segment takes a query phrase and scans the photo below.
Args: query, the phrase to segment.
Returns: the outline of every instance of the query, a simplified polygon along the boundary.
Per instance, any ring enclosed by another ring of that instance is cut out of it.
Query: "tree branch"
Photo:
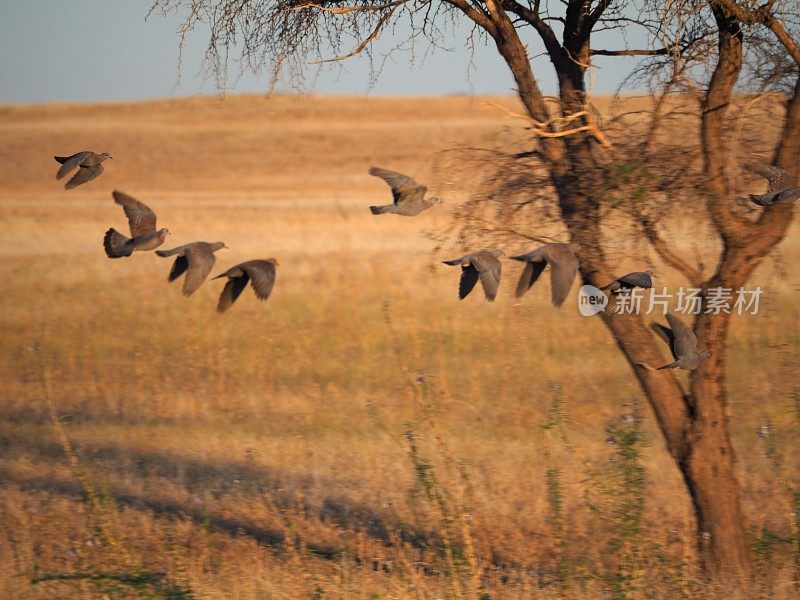
[[[693,267],[674,252],[659,234],[654,225],[645,215],[637,214],[637,218],[644,231],[646,237],[655,251],[666,264],[681,273],[689,282],[694,287],[700,288],[703,281],[702,273]]]
[[[484,219],[475,219],[475,222],[479,224],[484,224],[484,231],[497,233],[499,232],[508,234],[541,244],[558,243],[562,243],[558,240],[548,236],[543,237],[530,235],[522,232],[511,227],[498,225],[496,221],[488,221]]]
[[[396,0],[387,4],[377,5],[349,6],[337,7],[326,6],[323,2],[308,2],[301,4],[284,7],[284,11],[288,12],[309,9],[313,9],[318,10],[336,15],[340,15],[355,12],[369,12],[380,11],[389,8],[393,9],[402,4],[406,3],[409,0]]]
[[[539,12],[539,1],[535,2],[533,10],[518,3],[514,0],[502,0],[502,7],[520,18],[525,22],[533,27],[542,40],[549,55],[552,61],[562,60],[564,56],[563,49],[553,30],[550,26],[541,16]]]
[[[786,49],[796,64],[800,67],[800,47],[794,40],[786,30],[781,22],[770,12],[763,23],[773,32],[776,37]]]
[[[309,64],[319,64],[333,62],[342,61],[357,55],[361,52],[373,41],[379,37],[382,29],[387,20],[391,17],[395,10],[395,8],[391,8],[387,13],[382,16],[371,33],[348,54],[327,59],[310,62]]]
[[[584,26],[587,34],[591,33],[594,27],[611,4],[612,0],[600,0],[593,10],[592,10],[587,19]]]
[[[563,116],[558,116],[545,122],[538,121],[529,116],[514,112],[493,101],[488,101],[483,104],[497,108],[509,116],[526,120],[534,123],[529,129],[537,136],[543,138],[563,138],[583,131],[587,131],[591,132],[599,143],[606,148],[613,147],[607,136],[603,133],[592,119],[589,111],[582,111]],[[564,130],[560,130],[555,127],[556,122],[565,124],[583,117],[586,121],[586,125]]]
[[[776,18],[772,12],[772,7],[775,0],[769,0],[762,5],[754,9],[747,9],[741,6],[734,0],[710,0],[710,5],[717,8],[727,16],[748,24],[761,24],[769,28],[791,56],[795,63],[800,67],[800,47],[786,30],[780,20]]]
[[[726,125],[725,120],[735,85],[738,80],[743,61],[743,35],[740,21],[718,5],[719,0],[709,0],[718,28],[718,55],[717,62],[703,101],[701,123],[701,136],[704,160],[704,167],[709,195],[706,201],[706,206],[714,224],[727,245],[740,245],[746,237],[750,223],[733,213],[733,202],[729,183],[725,173],[725,167],[729,160],[730,149],[726,145],[723,138]]]
[[[663,47],[665,48],[653,49],[633,49],[615,50],[593,49],[590,50],[590,56],[645,56],[668,55],[672,52],[669,48]]]
[[[494,38],[497,34],[497,29],[495,24],[484,11],[476,7],[467,0],[445,0],[443,1],[457,8],[476,24]]]
[[[518,94],[530,117],[536,121],[543,122],[550,122],[550,113],[532,70],[526,47],[522,42],[516,28],[502,6],[503,0],[485,0],[488,18],[492,24],[491,34],[499,52],[510,69],[516,83]],[[563,162],[563,146],[554,140],[542,140],[542,150],[553,171],[566,170],[567,166]],[[546,30],[552,34],[552,30],[545,24]],[[534,6],[538,7],[538,0]]]

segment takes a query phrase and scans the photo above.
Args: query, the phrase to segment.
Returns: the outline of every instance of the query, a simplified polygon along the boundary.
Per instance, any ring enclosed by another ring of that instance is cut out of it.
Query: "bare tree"
[[[270,67],[275,75],[299,76],[307,61],[338,61],[366,51],[383,32],[408,31],[406,42],[423,39],[438,45],[447,35],[448,24],[466,17],[474,28],[470,40],[493,44],[512,74],[537,147],[524,155],[535,158],[538,172],[507,174],[519,184],[541,176],[555,193],[559,215],[573,242],[579,242],[582,280],[599,286],[613,279],[602,228],[607,212],[606,197],[609,169],[608,138],[600,129],[587,96],[586,77],[594,57],[645,56],[648,78],[663,74],[650,126],[637,151],[647,154],[664,118],[667,92],[680,89],[699,98],[694,115],[699,122],[699,173],[703,180],[685,188],[705,208],[722,248],[711,276],[676,253],[663,237],[653,210],[631,210],[641,234],[661,258],[704,294],[711,288],[739,289],[786,233],[793,214],[791,204],[765,207],[755,219],[744,214],[736,202],[734,181],[729,172],[732,110],[736,85],[774,89],[789,82],[780,136],[771,162],[795,174],[800,173],[800,22],[796,0],[196,0],[156,0],[154,10],[188,10],[181,36],[201,23],[211,28],[206,58],[217,73],[225,70],[232,49],[244,68]],[[710,575],[742,581],[751,575],[751,565],[726,414],[725,360],[730,314],[699,313],[694,325],[701,348],[713,349],[711,357],[692,373],[686,390],[672,372],[647,370],[641,366],[660,362],[658,344],[639,315],[617,314],[602,317],[649,400],[669,450],[681,472],[695,508],[703,564]],[[522,37],[532,33],[542,45],[558,80],[558,98],[546,98],[534,73],[528,47]],[[646,48],[629,48],[623,30],[640,27],[650,42]],[[615,30],[619,48],[595,48],[591,35]],[[688,174],[666,168],[656,176],[673,191]],[[748,53],[757,59],[747,68]],[[405,28],[393,27],[405,19]]]

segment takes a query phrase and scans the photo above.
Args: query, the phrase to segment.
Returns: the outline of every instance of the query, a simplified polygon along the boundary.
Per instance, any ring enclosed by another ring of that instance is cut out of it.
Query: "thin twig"
[[[381,5],[356,6],[330,7],[314,2],[310,2],[294,6],[287,6],[282,10],[289,12],[310,9],[314,9],[330,13],[336,15],[340,15],[355,12],[374,12],[383,10],[389,8],[393,9],[402,4],[406,3],[409,0],[396,0],[396,1]]]
[[[355,49],[348,54],[331,58],[314,61],[308,64],[318,64],[341,61],[357,55],[373,41],[379,37],[383,26],[392,15],[395,9],[393,7],[387,14],[383,15],[370,35],[357,45]]]

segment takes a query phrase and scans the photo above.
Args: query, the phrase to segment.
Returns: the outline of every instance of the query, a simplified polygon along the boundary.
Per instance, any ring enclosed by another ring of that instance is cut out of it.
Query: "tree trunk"
[[[687,433],[686,454],[680,462],[680,467],[692,498],[696,513],[700,556],[704,571],[719,580],[747,582],[753,574],[740,498],[740,486],[736,477],[735,454],[730,438],[727,419],[727,396],[725,384],[726,342],[730,315],[722,313],[717,315],[701,314],[695,327],[699,340],[703,340],[704,348],[712,349],[712,353],[691,376],[691,393],[694,400],[694,413]]]
[[[750,565],[733,452],[725,419],[724,356],[726,326],[722,328],[713,347],[721,350],[706,369],[708,377],[694,395],[703,399],[698,411],[692,396],[684,393],[676,377],[670,372],[652,372],[639,365],[659,363],[661,355],[648,328],[637,315],[614,315],[603,319],[633,370],[652,408],[668,449],[680,470],[692,498],[698,524],[700,549],[708,572],[729,581],[742,580],[750,577]],[[558,196],[562,217],[570,232],[571,240],[582,245],[579,254],[582,276],[585,281],[599,287],[612,279],[604,257],[597,202],[590,196],[599,170],[587,135],[577,135],[559,144],[560,152],[553,152],[551,142],[543,151],[551,161],[551,174]],[[523,48],[515,39],[496,39],[499,51],[506,61],[517,83],[521,98],[531,117],[541,121],[543,104],[537,101],[538,89],[528,81],[533,76]],[[580,73],[571,66],[568,72],[560,73],[560,94],[565,112],[571,113],[581,109],[575,102],[585,102]],[[560,165],[553,165],[557,156],[562,161]]]
[[[683,477],[691,497],[697,521],[699,553],[704,571],[714,579],[743,586],[752,577],[752,569],[737,477],[735,455],[728,430],[725,380],[726,344],[730,315],[700,315],[695,326],[701,349],[710,349],[713,353],[691,377],[691,393],[686,393],[672,371],[652,371],[642,366],[660,363],[660,348],[642,318],[632,315],[602,316],[605,323],[634,372],[652,408],[667,445]],[[736,290],[744,284],[753,270],[784,236],[791,219],[792,206],[768,207],[756,225],[735,214],[725,169],[729,157],[724,135],[726,127],[725,117],[742,64],[742,29],[734,16],[715,10],[719,36],[719,58],[704,101],[701,134],[709,192],[706,206],[725,247],[716,275],[704,287],[720,287]],[[541,149],[557,194],[562,218],[570,233],[571,241],[579,243],[580,272],[584,281],[599,287],[613,279],[604,256],[599,205],[593,195],[598,186],[599,165],[593,153],[591,136],[580,133],[561,139],[541,139]],[[585,109],[584,68],[590,54],[588,33],[582,38],[579,31],[585,28],[586,12],[574,11],[567,18],[564,47],[556,47],[546,34],[543,38],[559,78],[559,92],[563,117]],[[491,33],[516,82],[520,98],[530,116],[541,123],[551,118],[532,72],[526,50],[509,18],[494,0],[486,2],[495,29]],[[776,154],[776,163],[787,168],[797,167],[800,135],[800,81],[788,108],[784,139]],[[533,20],[541,30],[545,27]]]

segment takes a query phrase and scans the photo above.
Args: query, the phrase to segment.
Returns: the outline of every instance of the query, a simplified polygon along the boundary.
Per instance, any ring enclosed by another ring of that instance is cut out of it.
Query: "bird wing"
[[[540,276],[547,264],[544,260],[533,262],[527,262],[520,276],[515,293],[515,297],[519,298],[533,286]]]
[[[185,257],[188,267],[182,291],[183,295],[188,297],[199,288],[206,279],[216,262],[216,258],[213,251],[205,244],[189,244],[186,250]],[[175,263],[177,266],[178,261],[184,257],[179,257]]]
[[[276,271],[275,264],[269,261],[256,260],[243,263],[240,266],[251,278],[254,291],[257,297],[261,300],[266,300],[270,295],[275,283],[276,275]]]
[[[498,265],[491,269],[479,271],[479,277],[484,290],[485,296],[489,301],[493,301],[497,294],[500,282],[501,268],[498,260]]]
[[[459,299],[463,300],[472,290],[475,286],[479,278],[478,270],[471,264],[467,266],[462,266],[462,271],[459,284]]]
[[[692,329],[677,317],[671,314],[667,314],[666,318],[672,329],[674,336],[674,356],[679,359],[684,356],[695,354],[697,347],[697,339]]]
[[[795,188],[790,188],[785,190],[778,195],[775,199],[774,203],[787,203],[792,202],[800,198],[800,187]]]
[[[470,255],[469,259],[470,263],[477,271],[487,299],[491,301],[495,298],[498,290],[500,279],[502,266],[500,262],[491,252],[486,251],[482,251]]]
[[[243,273],[241,276],[229,278],[220,296],[217,308],[217,313],[223,313],[233,304],[245,288],[249,280],[247,273]]]
[[[678,358],[675,354],[674,344],[675,338],[673,330],[666,326],[655,322],[650,324],[651,329],[666,343],[667,343],[674,358]]]
[[[69,190],[83,184],[93,180],[99,176],[104,171],[102,164],[99,163],[93,166],[85,167],[81,166],[75,174],[65,185],[65,189]]]
[[[571,288],[578,270],[579,265],[578,260],[572,251],[567,248],[552,247],[546,256],[551,267],[551,297],[553,305],[557,307],[562,305]]]
[[[179,255],[173,263],[172,267],[168,276],[168,280],[170,283],[186,272],[189,267],[189,261],[185,255]]]
[[[404,197],[417,196],[423,196],[427,189],[426,187],[419,184],[412,178],[401,173],[377,167],[371,167],[369,173],[374,176],[381,178],[391,187],[395,205]]]
[[[749,171],[755,173],[768,180],[768,192],[781,191],[790,187],[791,183],[791,176],[789,172],[781,168],[773,166],[753,163],[749,163],[744,166]]]
[[[644,272],[634,272],[625,275],[617,279],[621,287],[626,288],[640,287],[645,288],[652,288],[652,280],[649,274]]]
[[[490,251],[481,251],[464,257],[479,271],[492,270],[497,268],[500,264],[500,262]]]
[[[156,215],[151,209],[141,202],[130,196],[122,192],[114,190],[112,194],[116,203],[122,206],[128,221],[132,237],[136,237],[142,234],[155,231],[157,219]]]
[[[78,167],[81,162],[92,153],[88,151],[83,151],[68,157],[54,156],[54,159],[63,165],[59,169],[56,175],[56,179],[61,179],[74,169]]]

